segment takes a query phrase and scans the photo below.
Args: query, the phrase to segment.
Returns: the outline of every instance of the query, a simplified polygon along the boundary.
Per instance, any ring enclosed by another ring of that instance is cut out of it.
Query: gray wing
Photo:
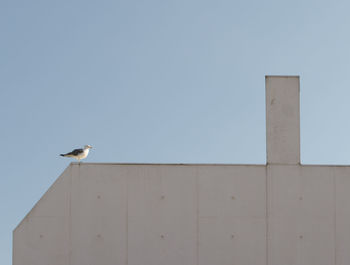
[[[84,150],[82,149],[75,149],[71,152],[64,155],[72,155],[76,156],[84,152]]]

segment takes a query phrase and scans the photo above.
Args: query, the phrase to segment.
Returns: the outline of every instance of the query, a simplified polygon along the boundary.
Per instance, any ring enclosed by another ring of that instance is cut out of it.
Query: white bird
[[[89,153],[89,149],[90,149],[93,147],[89,145],[85,145],[83,149],[75,149],[71,152],[64,154],[60,154],[60,156],[67,157],[71,157],[77,159],[79,163],[80,161],[80,160],[85,158],[87,157]]]

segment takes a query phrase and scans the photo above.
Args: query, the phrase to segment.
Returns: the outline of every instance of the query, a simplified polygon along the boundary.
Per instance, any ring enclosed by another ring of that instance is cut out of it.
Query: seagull
[[[89,150],[90,149],[93,147],[89,145],[85,145],[83,149],[75,149],[71,152],[64,154],[60,154],[60,156],[67,157],[71,157],[77,159],[80,164],[80,160],[86,158],[88,156]]]

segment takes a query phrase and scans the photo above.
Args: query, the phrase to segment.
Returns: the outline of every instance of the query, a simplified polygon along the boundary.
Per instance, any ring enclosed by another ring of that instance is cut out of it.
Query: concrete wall
[[[265,80],[266,92],[266,132],[267,164],[300,164],[300,113],[299,108],[300,82],[298,76],[266,76]]]
[[[69,264],[71,247],[70,249],[71,223],[70,213],[71,195],[71,176],[72,166],[69,166],[46,193],[17,227],[13,233],[13,264],[25,264],[29,265],[40,264],[65,265]]]
[[[299,84],[299,76],[266,76],[267,165],[172,165],[71,164],[14,231],[13,265],[199,265],[350,265],[350,166],[300,166]]]
[[[305,166],[295,165],[256,166],[232,165],[127,165],[105,164],[71,164],[39,202],[14,231],[14,265],[96,265],[114,264],[149,265],[199,265],[225,264],[250,265],[279,265],[284,264],[313,265],[350,265],[350,203],[350,167]]]

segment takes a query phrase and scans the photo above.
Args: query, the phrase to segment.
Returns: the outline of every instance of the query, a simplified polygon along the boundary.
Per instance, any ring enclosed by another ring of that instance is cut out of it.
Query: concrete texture
[[[266,114],[267,162],[269,164],[300,164],[300,126],[299,103],[299,77],[295,76],[267,76],[265,80],[266,92]]]
[[[327,265],[334,264],[335,258],[335,192],[335,180],[329,167],[277,165],[279,166],[268,166],[268,188],[268,226],[269,236],[268,245],[270,264],[276,265],[285,264],[309,264]]]
[[[300,165],[299,128],[299,77],[267,77],[267,165],[184,165],[130,164],[72,163],[63,173],[14,231],[13,250],[13,265],[110,265],[214,265],[350,265],[350,192],[350,167],[338,166]]]

